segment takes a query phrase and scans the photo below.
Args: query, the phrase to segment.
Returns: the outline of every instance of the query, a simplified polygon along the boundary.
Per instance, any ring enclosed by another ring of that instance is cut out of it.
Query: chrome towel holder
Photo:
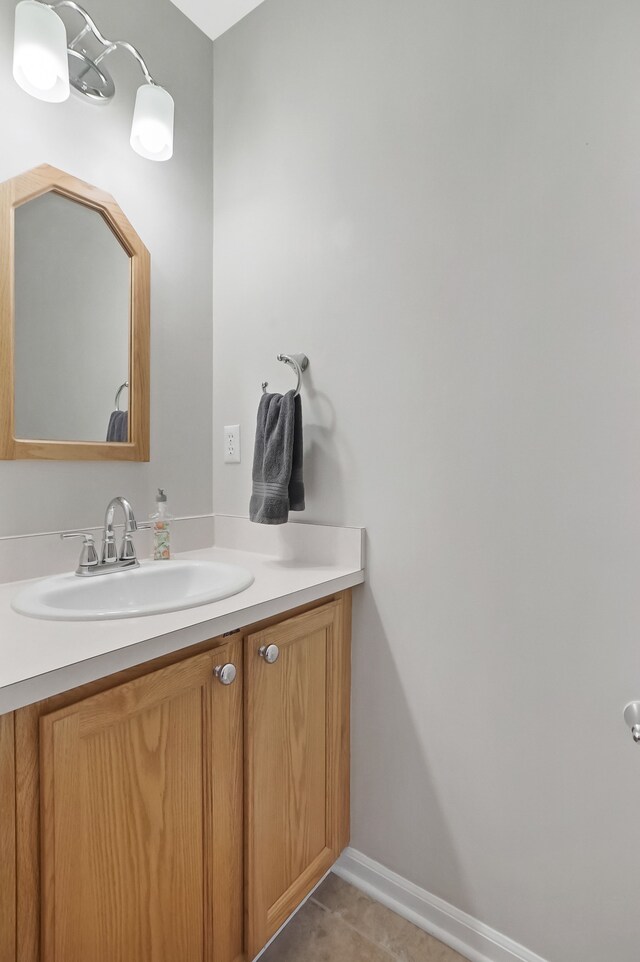
[[[121,393],[125,388],[128,389],[129,387],[129,382],[125,381],[119,388],[115,396],[115,407],[116,411],[120,412],[120,405],[119,407]]]
[[[289,365],[293,368],[297,376],[297,383],[295,391],[295,396],[299,395],[303,373],[308,368],[309,360],[305,354],[295,354],[291,355],[283,354],[279,354],[276,359]],[[267,394],[268,382],[264,381],[262,384],[262,390],[263,394]]]

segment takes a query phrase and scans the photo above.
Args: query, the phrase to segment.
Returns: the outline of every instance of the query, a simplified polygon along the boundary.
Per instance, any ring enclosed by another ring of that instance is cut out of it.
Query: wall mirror
[[[149,460],[149,253],[113,198],[98,189],[46,164],[0,185],[0,459],[105,460]]]

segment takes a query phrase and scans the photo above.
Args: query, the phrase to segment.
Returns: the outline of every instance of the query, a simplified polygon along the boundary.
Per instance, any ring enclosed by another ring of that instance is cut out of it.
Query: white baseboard
[[[348,847],[333,868],[333,872],[342,878],[453,949],[472,962],[546,962],[541,957],[476,919],[400,876],[356,850]]]

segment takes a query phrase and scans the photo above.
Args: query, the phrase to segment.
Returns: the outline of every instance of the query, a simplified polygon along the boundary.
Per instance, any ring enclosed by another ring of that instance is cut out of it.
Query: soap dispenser
[[[159,488],[156,497],[157,510],[149,516],[152,523],[153,535],[153,560],[169,560],[171,556],[170,535],[170,527],[172,516],[167,509],[167,497],[164,489]]]

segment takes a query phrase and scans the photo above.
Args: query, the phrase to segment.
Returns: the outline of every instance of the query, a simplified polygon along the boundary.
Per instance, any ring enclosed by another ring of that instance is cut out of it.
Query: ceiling
[[[218,37],[260,4],[264,0],[171,0],[175,5],[205,33],[212,39]]]

